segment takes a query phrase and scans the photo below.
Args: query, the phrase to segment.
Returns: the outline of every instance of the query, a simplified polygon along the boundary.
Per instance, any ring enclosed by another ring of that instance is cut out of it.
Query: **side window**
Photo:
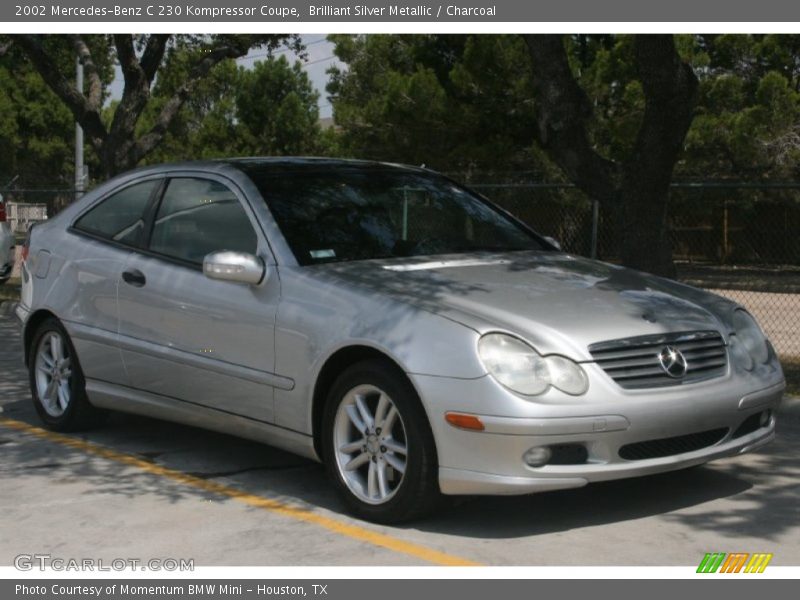
[[[126,188],[109,196],[82,216],[75,224],[75,228],[100,237],[134,246],[140,245],[143,239],[144,227],[144,212],[153,192],[161,180],[149,180]]]
[[[156,216],[150,243],[150,250],[168,256],[200,264],[208,253],[221,250],[241,251],[255,254],[257,247],[257,237],[252,225],[237,197],[224,185],[216,181],[196,178],[174,178],[169,183]]]

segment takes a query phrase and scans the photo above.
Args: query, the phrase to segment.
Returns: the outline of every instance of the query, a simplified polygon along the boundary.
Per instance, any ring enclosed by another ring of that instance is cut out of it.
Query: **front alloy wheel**
[[[322,443],[324,459],[329,475],[345,503],[358,517],[382,523],[394,523],[419,517],[433,509],[440,499],[436,450],[430,426],[419,398],[403,372],[385,361],[371,360],[353,365],[342,373],[330,390],[323,415]]]
[[[389,501],[401,486],[406,468],[407,449],[405,428],[398,410],[390,396],[374,385],[365,384],[355,387],[347,393],[338,408],[334,428],[334,443],[339,474],[352,493],[361,500],[370,504],[380,504]]]

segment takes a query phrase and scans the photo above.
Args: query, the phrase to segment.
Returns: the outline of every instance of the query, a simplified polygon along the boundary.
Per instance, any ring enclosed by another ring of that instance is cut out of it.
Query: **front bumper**
[[[581,487],[591,482],[640,476],[680,469],[752,451],[772,441],[775,434],[775,415],[785,387],[779,370],[770,385],[754,390],[743,387],[742,377],[729,375],[718,380],[672,388],[631,393],[613,389],[613,382],[606,388],[595,386],[599,401],[536,403],[516,397],[499,386],[489,377],[472,380],[459,380],[410,375],[427,409],[437,445],[440,489],[446,495],[514,495]],[[620,448],[627,445],[722,429],[726,432],[712,444],[689,451],[628,461],[620,456]],[[578,464],[549,464],[539,467],[529,467],[521,457],[532,447],[578,444],[586,449],[586,459]],[[449,411],[473,414],[480,418],[486,429],[481,432],[456,429],[444,421],[444,414]],[[738,430],[746,420],[769,410],[771,415],[767,423],[743,434]],[[490,412],[487,405],[497,409]]]

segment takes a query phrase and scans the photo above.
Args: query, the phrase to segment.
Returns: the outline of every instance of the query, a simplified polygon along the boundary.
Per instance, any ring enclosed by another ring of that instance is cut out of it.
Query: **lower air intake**
[[[728,430],[726,427],[702,432],[667,438],[643,441],[622,446],[619,451],[619,456],[625,460],[640,460],[670,456],[694,451],[714,445],[724,438]]]

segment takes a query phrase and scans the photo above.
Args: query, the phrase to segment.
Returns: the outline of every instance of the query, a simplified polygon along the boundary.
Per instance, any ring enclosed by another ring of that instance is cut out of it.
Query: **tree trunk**
[[[626,266],[669,277],[675,277],[667,215],[670,184],[674,167],[682,149],[684,140],[692,121],[698,82],[690,66],[682,62],[676,52],[672,35],[638,35],[634,43],[637,72],[642,83],[645,99],[645,113],[633,148],[624,163],[620,200],[622,204],[622,221],[621,260]]]
[[[619,215],[620,257],[624,265],[667,277],[675,276],[667,218],[669,187],[674,167],[693,117],[698,82],[690,66],[682,62],[678,55],[671,35],[638,35],[634,44],[636,67],[645,95],[645,111],[635,143],[625,160],[618,164],[600,156],[593,146],[588,133],[588,122],[591,117],[591,103],[572,75],[561,36],[525,35],[525,39],[533,62],[537,117],[539,123],[538,142],[576,186]]]
[[[623,265],[639,270],[671,278],[675,276],[675,269],[672,257],[672,247],[667,224],[667,210],[669,190],[653,184],[646,174],[634,171],[627,175],[621,189],[619,212],[620,258]]]

